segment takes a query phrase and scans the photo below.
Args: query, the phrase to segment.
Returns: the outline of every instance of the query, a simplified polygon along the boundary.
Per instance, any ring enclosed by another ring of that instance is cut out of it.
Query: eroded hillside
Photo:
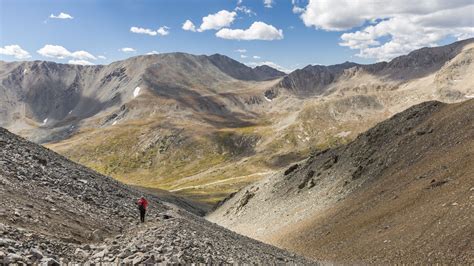
[[[474,99],[460,103],[450,104],[435,102],[426,102],[412,107],[377,125],[347,144],[336,148],[317,151],[308,158],[282,171],[245,188],[222,204],[208,219],[235,231],[313,258],[335,262],[389,263],[394,261],[408,263],[425,263],[472,264],[474,256],[473,242],[474,152]]]
[[[35,264],[54,265],[71,263],[118,264],[122,263],[136,265],[140,264],[171,263],[185,264],[200,263],[220,264],[225,263],[313,263],[308,260],[290,253],[237,234],[207,221],[193,213],[202,214],[201,210],[190,202],[170,195],[155,195],[141,192],[117,181],[71,161],[39,145],[27,141],[0,127],[0,197],[2,204],[0,208],[0,263],[8,265],[13,264]],[[142,194],[150,201],[146,222],[142,224],[138,223],[136,200]]]

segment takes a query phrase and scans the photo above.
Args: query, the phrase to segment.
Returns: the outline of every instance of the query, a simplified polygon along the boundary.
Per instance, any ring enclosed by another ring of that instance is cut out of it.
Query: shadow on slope
[[[242,190],[213,213],[209,215],[209,219],[236,231],[314,258],[331,261],[375,263],[401,262],[410,263],[473,263],[472,239],[474,230],[471,220],[474,215],[471,202],[474,184],[472,177],[474,170],[473,159],[474,141],[474,99],[461,103],[449,105],[438,102],[427,102],[412,107],[377,125],[348,144],[332,149],[316,152],[306,160],[289,168],[284,172],[261,181]]]

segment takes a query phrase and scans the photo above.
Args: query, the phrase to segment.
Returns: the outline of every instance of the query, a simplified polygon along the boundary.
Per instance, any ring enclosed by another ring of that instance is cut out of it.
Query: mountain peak
[[[252,68],[229,57],[224,55],[218,54],[213,54],[208,57],[211,62],[223,72],[234,78],[241,80],[254,81],[258,81],[269,80],[284,76],[284,73],[273,68],[269,66]]]

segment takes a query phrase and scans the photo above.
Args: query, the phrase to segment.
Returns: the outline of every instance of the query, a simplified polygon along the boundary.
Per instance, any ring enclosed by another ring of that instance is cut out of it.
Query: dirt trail
[[[170,192],[176,192],[184,190],[193,189],[205,188],[206,187],[213,186],[213,185],[225,183],[231,181],[235,181],[241,179],[245,179],[250,177],[259,176],[264,176],[269,175],[276,172],[277,171],[269,171],[267,172],[261,172],[248,175],[239,176],[225,179],[201,185],[191,186],[183,187],[175,189],[170,190]]]

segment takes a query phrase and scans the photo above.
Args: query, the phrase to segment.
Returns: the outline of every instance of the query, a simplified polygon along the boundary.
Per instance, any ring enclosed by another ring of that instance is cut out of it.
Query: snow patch
[[[71,114],[73,110],[72,110],[67,113],[70,114]]]
[[[474,95],[465,95],[466,98],[474,98]]]
[[[272,99],[267,98],[269,97],[264,96],[265,100],[269,101],[267,102],[272,102]]]
[[[25,74],[29,71],[26,69],[25,69],[23,70],[23,74]]]
[[[137,87],[134,89],[133,96],[135,99],[138,95],[139,96],[141,89],[140,87]]]
[[[48,119],[49,118],[47,118],[43,120],[43,125],[45,125],[47,123]]]
[[[117,123],[117,121],[115,121],[111,124],[114,125],[118,124]]]

